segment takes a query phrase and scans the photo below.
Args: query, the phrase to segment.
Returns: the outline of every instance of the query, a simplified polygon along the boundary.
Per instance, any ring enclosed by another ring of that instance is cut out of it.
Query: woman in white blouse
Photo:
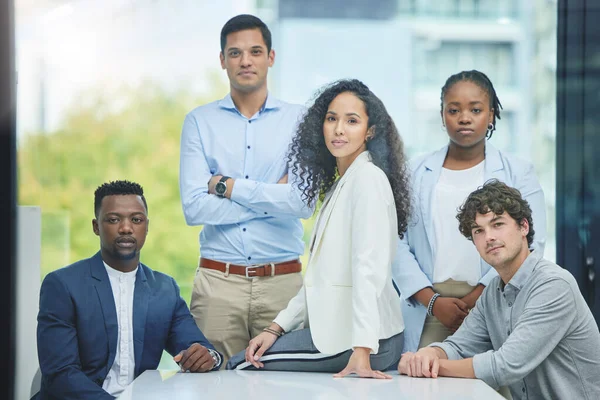
[[[381,101],[359,80],[342,80],[329,85],[319,92],[313,105],[309,108],[300,125],[288,156],[294,175],[301,178],[297,184],[307,204],[313,205],[319,198],[322,202],[310,244],[310,254],[301,290],[265,331],[251,340],[247,349],[233,356],[227,365],[227,369],[257,369],[301,371],[337,372],[336,378],[354,373],[362,377],[386,379],[391,377],[380,371],[395,368],[401,355],[404,325],[398,295],[393,286],[391,268],[399,235],[406,230],[409,211],[408,175],[402,141],[392,120]]]

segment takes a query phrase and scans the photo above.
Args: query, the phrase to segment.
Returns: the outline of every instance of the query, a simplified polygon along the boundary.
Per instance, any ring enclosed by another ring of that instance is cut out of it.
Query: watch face
[[[226,184],[223,182],[217,182],[216,186],[215,187],[215,192],[219,195],[224,195],[226,191]]]

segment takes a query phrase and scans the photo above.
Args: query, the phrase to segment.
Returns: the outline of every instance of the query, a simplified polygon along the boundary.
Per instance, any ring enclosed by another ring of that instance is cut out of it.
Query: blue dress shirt
[[[238,112],[229,93],[225,98],[194,109],[185,118],[182,130],[180,160],[180,192],[184,215],[188,225],[205,225],[200,234],[201,257],[243,265],[249,265],[297,259],[304,252],[303,231],[300,219],[312,216],[313,209],[305,205],[297,188],[292,184],[296,178],[290,173],[287,184],[276,184],[289,171],[286,159],[291,141],[304,110],[303,106],[286,103],[269,96],[261,109],[249,119]],[[236,179],[230,199],[208,193],[208,182],[213,175],[227,176]]]

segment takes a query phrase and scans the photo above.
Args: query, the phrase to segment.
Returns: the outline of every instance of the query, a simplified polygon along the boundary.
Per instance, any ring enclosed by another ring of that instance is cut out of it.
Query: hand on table
[[[380,371],[372,370],[370,363],[370,353],[371,349],[363,347],[356,347],[351,356],[346,367],[340,372],[332,376],[335,378],[341,378],[353,373],[363,378],[386,379],[392,379],[392,377]]]
[[[414,377],[418,377],[437,378],[439,370],[439,353],[433,348],[428,347],[420,349],[417,353],[408,352],[402,355],[401,359],[398,366],[398,373]]]
[[[215,365],[215,361],[207,348],[198,343],[194,343],[186,350],[182,351],[173,358],[174,361],[178,363],[182,371],[197,372],[203,372],[210,371]]]

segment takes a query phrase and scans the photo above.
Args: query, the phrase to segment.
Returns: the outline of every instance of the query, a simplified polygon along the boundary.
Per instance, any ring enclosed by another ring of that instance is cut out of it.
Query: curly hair
[[[351,92],[364,103],[368,119],[368,127],[373,129],[374,135],[366,144],[373,163],[384,171],[390,183],[395,201],[398,223],[398,232],[401,238],[406,229],[410,210],[410,183],[403,142],[392,119],[381,100],[361,81],[354,79],[333,82],[317,91],[314,102],[307,111],[300,122],[297,133],[292,141],[287,159],[292,173],[299,177],[297,185],[306,204],[314,205],[318,199],[322,200],[337,178],[336,158],[327,149],[323,133],[323,126],[330,103],[341,93]]]
[[[531,247],[535,232],[533,227],[532,212],[530,207],[527,201],[523,199],[519,190],[515,189],[496,179],[492,179],[487,181],[484,185],[469,195],[459,210],[457,217],[461,234],[472,241],[472,229],[476,226],[475,219],[477,213],[484,214],[491,212],[496,215],[500,215],[506,212],[519,224],[525,219],[529,225],[529,231],[527,237],[528,246]]]
[[[107,196],[116,195],[140,195],[147,213],[148,209],[142,186],[137,183],[124,180],[118,180],[102,184],[95,190],[94,197],[94,210],[96,218],[98,217],[103,198]]]

